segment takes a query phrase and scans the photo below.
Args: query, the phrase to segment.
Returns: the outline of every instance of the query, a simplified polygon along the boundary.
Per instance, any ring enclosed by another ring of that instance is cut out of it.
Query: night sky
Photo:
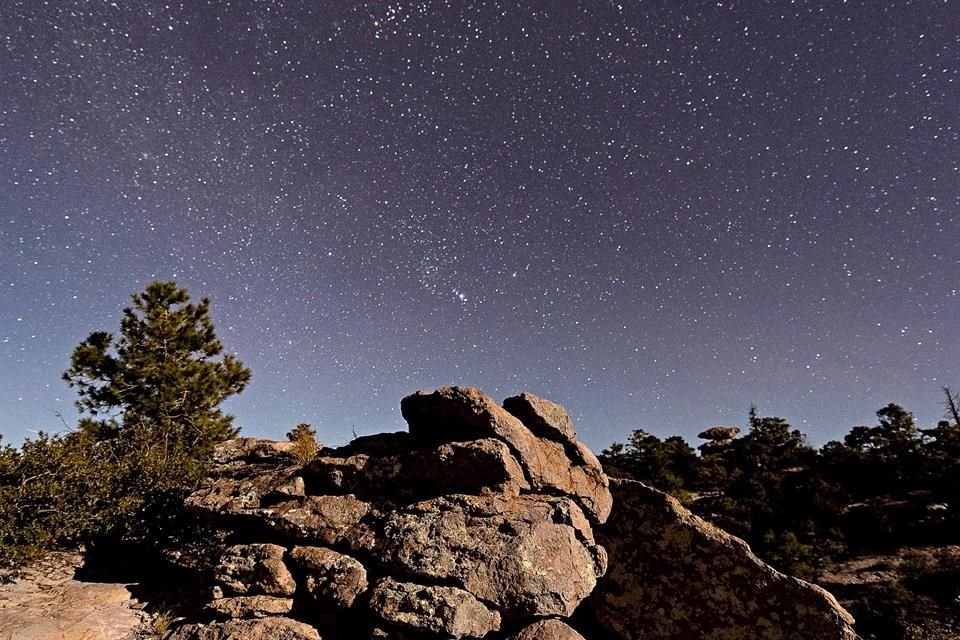
[[[0,432],[13,444],[38,429],[57,432],[76,421],[73,392],[59,379],[73,347],[92,330],[117,331],[121,309],[153,279],[174,279],[196,298],[210,297],[219,336],[254,372],[250,388],[225,405],[246,435],[279,437],[299,422],[311,422],[327,444],[403,426],[398,401],[409,392],[453,383],[477,386],[499,399],[526,389],[567,405],[585,442],[598,450],[636,429],[689,438],[713,424],[743,424],[751,402],[765,415],[783,416],[818,444],[840,437],[890,401],[903,404],[925,428],[941,418],[942,387],[960,384],[960,0],[606,1],[359,2],[298,0],[144,1],[0,0]]]

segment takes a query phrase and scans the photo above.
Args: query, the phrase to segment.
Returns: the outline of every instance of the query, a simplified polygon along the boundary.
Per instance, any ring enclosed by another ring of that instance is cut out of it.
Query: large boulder
[[[587,462],[568,456],[569,443],[539,437],[519,419],[500,406],[491,398],[477,389],[465,387],[443,387],[431,393],[419,392],[403,399],[401,403],[401,411],[409,426],[410,434],[416,438],[436,442],[449,442],[485,438],[496,438],[507,444],[522,467],[532,490],[538,492],[568,495],[577,501],[594,522],[605,522],[611,507],[611,500],[606,478],[595,458]]]
[[[386,578],[377,584],[371,594],[371,610],[386,622],[404,628],[455,638],[467,637],[480,638],[500,628],[500,617],[498,613],[490,609],[468,592],[454,587],[438,586],[425,586]]]
[[[285,548],[274,544],[259,543],[236,545],[227,548],[221,557],[220,562],[215,571],[214,580],[230,595],[261,595],[287,597],[292,596],[296,590],[296,583],[284,562]]]
[[[563,406],[524,391],[520,395],[506,398],[503,403],[503,408],[516,417],[537,436],[565,443],[576,441],[576,435],[572,420]]]
[[[512,499],[502,497],[452,496],[433,499],[412,505],[386,516],[375,553],[381,562],[400,573],[435,582],[458,585],[483,601],[495,604],[506,620],[527,619],[540,616],[569,616],[596,585],[596,576],[604,571],[605,555],[593,541],[592,533],[579,507],[569,499],[530,495]]]
[[[270,507],[247,511],[249,515],[257,518],[263,527],[271,530],[286,540],[297,543],[323,545],[343,545],[349,547],[367,540],[372,534],[370,523],[376,519],[377,514],[370,503],[360,500],[352,495],[309,495],[278,503]]]
[[[312,596],[314,603],[322,608],[339,609],[348,609],[353,605],[358,596],[366,590],[368,585],[366,568],[356,559],[327,548],[298,546],[291,551],[290,556],[297,569],[305,589]]]
[[[762,640],[856,640],[852,617],[824,589],[778,572],[758,559],[744,542],[695,516],[668,495],[633,480],[611,480],[615,508],[607,524],[595,531],[598,541],[606,547],[610,557],[610,571],[584,605],[605,631],[622,640],[665,640],[697,638],[703,640],[725,640],[747,638]]]
[[[375,501],[424,498],[453,493],[483,494],[490,493],[506,493],[517,495],[530,487],[519,464],[505,442],[495,439],[487,438],[473,441],[444,443],[433,447],[419,447],[382,452],[377,451],[376,442],[368,438],[367,446],[373,445],[373,452],[354,444],[339,450],[330,450],[307,465],[304,471],[311,493],[351,494]]]

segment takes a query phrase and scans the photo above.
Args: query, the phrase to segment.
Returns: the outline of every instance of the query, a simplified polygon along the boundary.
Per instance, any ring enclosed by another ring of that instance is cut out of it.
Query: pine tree
[[[199,458],[207,455],[217,443],[236,435],[231,416],[224,414],[218,407],[225,399],[242,391],[250,380],[250,370],[232,355],[224,355],[209,314],[209,301],[205,298],[198,304],[189,303],[189,293],[172,282],[153,282],[143,293],[133,294],[133,306],[123,310],[118,340],[106,332],[93,332],[73,351],[70,368],[62,375],[68,384],[78,390],[77,407],[88,415],[82,422],[82,428],[102,439],[113,439],[126,430],[136,430],[143,436],[160,441],[167,448],[183,448]]]

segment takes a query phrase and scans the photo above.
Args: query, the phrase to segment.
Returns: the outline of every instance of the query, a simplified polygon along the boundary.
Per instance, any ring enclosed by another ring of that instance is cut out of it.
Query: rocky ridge
[[[360,638],[448,638],[520,635],[524,638],[581,637],[564,622],[593,590],[607,566],[606,552],[594,540],[593,527],[607,520],[612,504],[608,479],[593,454],[577,438],[564,408],[526,393],[500,405],[476,389],[451,387],[405,397],[401,406],[409,431],[360,438],[339,449],[323,449],[304,466],[296,462],[290,444],[244,439],[227,442],[216,451],[216,468],[207,485],[189,497],[186,506],[231,530],[234,543],[225,551],[215,572],[209,622],[186,624],[173,632],[172,640],[272,637],[299,640],[327,637]]]
[[[427,639],[472,637],[573,640],[590,638],[853,638],[849,616],[822,590],[776,572],[752,557],[745,544],[693,517],[667,496],[637,483],[610,482],[593,453],[578,440],[564,407],[524,392],[499,404],[475,388],[448,387],[405,397],[400,405],[409,431],[358,438],[340,449],[323,449],[307,464],[297,462],[291,444],[249,439],[230,441],[216,450],[216,468],[206,485],[188,498],[187,507],[231,532],[232,541],[218,564],[207,620],[175,628],[169,640],[369,638]],[[763,635],[744,634],[751,619],[764,620]],[[611,579],[602,579],[612,561]]]

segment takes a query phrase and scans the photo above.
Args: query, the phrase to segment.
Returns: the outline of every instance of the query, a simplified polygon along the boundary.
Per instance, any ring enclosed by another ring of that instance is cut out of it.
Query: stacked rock
[[[449,387],[406,397],[400,405],[409,431],[363,437],[339,449],[323,449],[307,465],[297,465],[289,444],[246,439],[227,442],[216,451],[216,470],[207,484],[188,498],[187,507],[230,529],[235,543],[226,550],[216,571],[210,614],[221,621],[187,624],[174,631],[173,640],[218,640],[230,638],[280,638],[284,640],[317,640],[321,635],[340,638],[440,638],[483,637],[574,640],[582,637],[564,622],[590,593],[608,565],[605,550],[595,542],[592,527],[607,520],[612,503],[608,480],[595,457],[576,437],[569,417],[563,407],[529,394],[507,399],[502,407],[475,388]]]
[[[698,447],[702,453],[707,453],[725,448],[731,445],[734,439],[740,432],[740,428],[735,426],[731,427],[716,426],[706,429],[697,436],[708,441]]]

